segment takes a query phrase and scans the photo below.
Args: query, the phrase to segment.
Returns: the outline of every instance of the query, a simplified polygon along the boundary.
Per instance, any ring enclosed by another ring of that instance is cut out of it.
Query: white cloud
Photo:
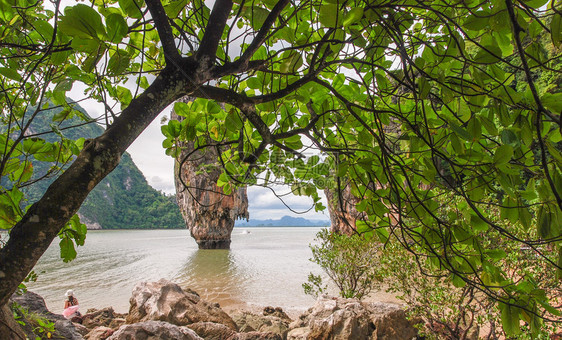
[[[280,186],[274,188],[276,194],[282,197],[277,197],[270,189],[261,187],[252,187],[248,188],[249,211],[251,219],[278,219],[284,216],[301,217],[309,219],[324,220],[329,219],[328,211],[322,212],[315,212],[313,208],[311,209],[313,201],[309,197],[291,195],[289,188]],[[326,206],[326,199],[323,192],[319,192],[322,198],[322,203]]]

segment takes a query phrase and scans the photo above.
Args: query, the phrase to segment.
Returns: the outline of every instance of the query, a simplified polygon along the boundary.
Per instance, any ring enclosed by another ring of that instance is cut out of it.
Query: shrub
[[[35,336],[35,340],[51,339],[55,333],[55,323],[47,319],[42,315],[38,314],[34,312],[30,312],[25,308],[16,303],[11,304],[11,308],[14,318],[17,322],[23,326],[29,326],[31,330]]]
[[[349,236],[331,232],[327,229],[323,229],[315,236],[319,244],[310,246],[313,256],[310,260],[320,266],[338,289],[340,297],[361,299],[367,295],[375,288],[379,287],[381,279],[377,269],[377,262],[379,245],[364,235],[356,234]],[[308,282],[303,284],[306,293],[314,296],[326,292],[327,286],[323,284],[321,276],[310,273]]]

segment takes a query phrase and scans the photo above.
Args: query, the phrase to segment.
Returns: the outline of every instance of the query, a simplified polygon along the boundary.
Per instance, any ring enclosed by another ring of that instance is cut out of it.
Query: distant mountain
[[[315,227],[330,226],[330,220],[319,220],[321,221],[313,220],[308,220],[301,217],[296,217],[284,216],[278,220],[266,219],[268,220],[250,220],[249,222],[240,220],[236,221],[235,226],[238,227],[265,227],[269,226],[276,227]]]
[[[92,190],[78,212],[82,222],[86,224],[90,229],[122,229],[185,228],[185,224],[182,218],[174,196],[167,196],[151,187],[140,170],[136,166],[129,154],[125,152],[121,158],[120,164]],[[85,124],[81,119],[75,117],[59,126],[59,133],[70,139],[87,138],[94,138],[102,134],[105,129],[94,123]],[[31,203],[39,199],[54,180],[54,177],[36,182],[23,190]],[[58,113],[63,109],[50,109],[47,113],[36,117],[31,126],[32,130],[36,132],[48,131],[54,115]],[[34,162],[34,168],[37,177],[45,174],[52,165],[46,162]],[[53,142],[60,138],[56,134],[52,133],[42,136],[46,141]],[[76,108],[89,118],[86,111],[77,104]]]

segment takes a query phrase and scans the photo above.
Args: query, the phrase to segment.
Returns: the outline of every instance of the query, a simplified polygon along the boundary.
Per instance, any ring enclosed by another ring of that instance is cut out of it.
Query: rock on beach
[[[83,317],[82,324],[75,324],[60,315],[48,312],[44,300],[38,295],[31,292],[12,296],[12,302],[55,323],[54,339],[122,340],[141,339],[216,340],[321,340],[329,339],[338,340],[350,339],[383,340],[408,340],[416,337],[417,331],[407,319],[404,311],[400,305],[388,303],[368,303],[353,299],[332,298],[326,296],[320,297],[311,308],[292,321],[280,307],[265,307],[261,314],[242,310],[231,311],[229,316],[218,304],[205,301],[195,292],[189,289],[183,289],[176,284],[167,280],[162,279],[156,282],[142,282],[136,285],[131,295],[129,314],[115,313],[111,306],[100,310],[90,309]],[[11,337],[1,333],[4,329],[0,327],[0,338],[4,339],[28,337],[35,338],[30,327],[12,326],[19,327]]]

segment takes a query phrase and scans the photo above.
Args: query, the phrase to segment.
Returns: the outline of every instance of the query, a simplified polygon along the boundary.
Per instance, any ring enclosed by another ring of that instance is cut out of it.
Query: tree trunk
[[[237,189],[231,195],[225,195],[216,183],[221,173],[221,166],[217,161],[219,149],[211,147],[194,152],[194,142],[180,143],[181,152],[175,163],[175,174],[176,198],[187,227],[198,244],[200,249],[230,249],[231,235],[236,218],[248,218],[248,199],[245,187]],[[176,119],[181,121],[181,117],[172,112],[172,119]],[[186,96],[185,101],[192,100]]]
[[[133,101],[101,136],[87,142],[82,151],[70,167],[58,178],[54,181],[40,200],[31,206],[23,217],[11,230],[9,239],[4,247],[0,249],[0,306],[5,304],[70,218],[76,213],[90,191],[108,174],[116,167],[122,154],[135,139],[165,107],[195,88],[194,82],[188,82],[184,76],[190,70],[185,68],[181,70],[167,66],[146,91]],[[191,68],[192,73],[195,68]]]

